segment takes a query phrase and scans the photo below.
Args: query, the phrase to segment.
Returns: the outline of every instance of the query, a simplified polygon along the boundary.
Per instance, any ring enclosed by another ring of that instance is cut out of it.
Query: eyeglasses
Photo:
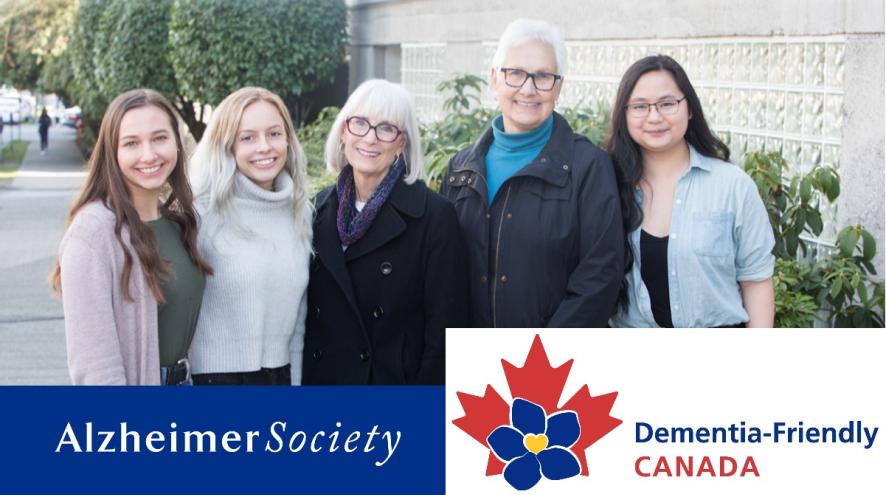
[[[375,131],[376,136],[379,141],[388,143],[393,142],[397,139],[402,132],[399,128],[392,124],[386,123],[381,123],[374,126],[369,123],[365,118],[355,116],[347,119],[346,123],[348,131],[355,136],[362,137],[367,135],[371,130]]]
[[[520,69],[508,68],[501,68],[499,69],[504,75],[504,81],[506,85],[511,87],[520,88],[524,85],[527,79],[532,79],[534,87],[540,91],[551,91],[558,80],[562,79],[561,75],[546,72],[530,73]]]
[[[628,115],[635,118],[643,118],[648,116],[654,106],[660,115],[675,115],[678,111],[680,102],[686,99],[685,95],[683,98],[677,99],[672,99],[670,98],[661,100],[655,103],[632,103],[625,105]]]

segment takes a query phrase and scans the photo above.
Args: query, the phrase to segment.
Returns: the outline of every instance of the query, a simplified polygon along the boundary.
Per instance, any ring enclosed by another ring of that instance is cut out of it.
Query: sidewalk
[[[0,187],[0,385],[56,385],[69,383],[66,361],[63,316],[61,301],[52,297],[47,280],[56,260],[56,253],[66,220],[67,210],[85,176],[84,163],[74,142],[76,132],[71,128],[55,125],[50,130],[49,148],[44,156],[40,154],[38,133],[35,125],[22,125],[21,139],[31,141],[18,174],[10,185]],[[18,138],[18,129],[13,133],[10,125],[4,129],[4,141],[13,135]]]

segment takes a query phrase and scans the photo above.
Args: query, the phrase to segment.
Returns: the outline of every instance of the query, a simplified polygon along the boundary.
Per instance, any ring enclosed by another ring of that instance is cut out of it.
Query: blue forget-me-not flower
[[[577,457],[569,450],[580,438],[580,425],[577,413],[573,411],[560,411],[548,416],[542,407],[525,399],[518,398],[513,401],[510,413],[511,424],[497,427],[487,438],[487,444],[495,455],[506,464],[503,474],[507,482],[518,490],[526,490],[536,485],[542,477],[552,480],[560,480],[578,475],[581,469]]]

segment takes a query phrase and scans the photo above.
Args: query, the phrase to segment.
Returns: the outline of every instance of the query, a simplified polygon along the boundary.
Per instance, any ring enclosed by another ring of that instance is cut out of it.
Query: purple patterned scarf
[[[362,237],[368,230],[373,220],[391,193],[396,183],[402,175],[405,167],[402,155],[390,169],[364,206],[362,210],[358,212],[355,205],[356,195],[352,168],[349,164],[341,172],[335,185],[339,200],[337,214],[337,228],[340,239],[344,246],[350,246]]]

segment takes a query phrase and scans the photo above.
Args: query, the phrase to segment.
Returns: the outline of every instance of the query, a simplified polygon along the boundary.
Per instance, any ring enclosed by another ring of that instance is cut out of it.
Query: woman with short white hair
[[[306,292],[311,244],[311,209],[307,192],[306,163],[286,106],[277,95],[263,88],[247,87],[236,91],[224,99],[214,111],[205,133],[192,156],[192,176],[202,221],[198,237],[200,249],[213,264],[216,273],[207,281],[197,330],[190,350],[195,385],[280,385],[299,384],[306,309]]]
[[[470,249],[467,260],[470,271],[470,324],[476,327],[605,327],[615,306],[626,264],[621,209],[614,168],[608,155],[582,136],[574,133],[565,119],[553,111],[563,86],[566,69],[566,48],[558,30],[544,21],[520,19],[510,24],[502,35],[490,69],[490,79],[501,113],[488,131],[474,144],[463,149],[450,162],[440,191],[453,202]]]
[[[351,95],[333,124],[325,147],[328,170],[338,174],[337,184],[319,193],[315,200],[317,213],[314,228],[314,255],[308,292],[308,313],[303,362],[303,384],[442,384],[444,379],[444,329],[466,326],[466,266],[462,263],[464,247],[453,206],[442,197],[429,190],[422,180],[421,146],[412,97],[402,86],[383,80],[370,80],[361,84]]]

